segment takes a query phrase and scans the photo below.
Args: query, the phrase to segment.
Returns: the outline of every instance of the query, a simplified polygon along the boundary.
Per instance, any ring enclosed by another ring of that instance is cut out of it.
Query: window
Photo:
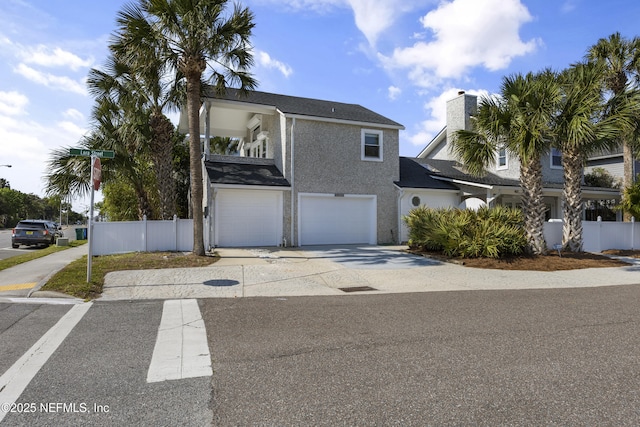
[[[371,161],[383,161],[383,132],[376,130],[370,130],[362,129],[362,139],[361,143],[362,147],[361,152],[361,159]]]
[[[421,202],[420,197],[416,196],[414,196],[411,200],[412,205],[415,207],[416,207],[420,206]]]
[[[562,167],[562,155],[561,151],[556,148],[552,148],[551,150],[550,157],[550,167],[553,169],[561,169]]]
[[[498,150],[497,162],[496,169],[499,170],[504,170],[508,169],[508,162],[507,151],[505,147],[500,147]]]

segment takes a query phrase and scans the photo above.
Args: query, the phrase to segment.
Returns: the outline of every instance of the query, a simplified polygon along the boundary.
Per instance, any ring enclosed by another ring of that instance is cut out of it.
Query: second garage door
[[[299,199],[299,245],[346,244],[375,244],[377,223],[376,218],[376,196],[347,195],[343,196],[312,194],[300,194]]]
[[[215,244],[224,247],[260,246],[276,246],[282,243],[283,217],[283,196],[281,191],[230,189],[222,189],[217,191],[215,209]]]

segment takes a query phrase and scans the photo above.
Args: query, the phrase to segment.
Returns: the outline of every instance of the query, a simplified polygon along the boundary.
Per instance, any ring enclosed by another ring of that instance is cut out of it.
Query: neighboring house
[[[585,173],[591,173],[594,169],[599,168],[605,169],[610,175],[614,177],[617,181],[622,182],[624,177],[623,150],[621,145],[611,150],[603,150],[589,157],[585,169]],[[633,166],[633,176],[635,177],[640,169],[640,161],[635,160]]]
[[[201,135],[239,138],[240,157],[211,155],[205,151],[204,168],[207,184],[204,190],[205,246],[294,246],[324,244],[369,244],[397,242],[400,223],[398,216],[398,190],[393,183],[399,180],[399,131],[403,126],[362,106],[253,91],[244,96],[232,88],[222,97],[212,95],[205,97],[201,114]],[[182,114],[179,130],[188,130],[186,114]]]
[[[457,161],[451,152],[449,144],[458,129],[471,129],[471,116],[477,112],[478,101],[476,96],[467,94],[461,91],[455,98],[447,102],[447,125],[414,159],[402,158],[400,164],[400,181],[396,183],[406,196],[401,206],[401,214],[405,215],[413,207],[421,205],[432,207],[443,207],[450,206],[473,207],[480,204],[501,205],[516,207],[520,205],[521,191],[519,181],[520,167],[519,160],[502,148],[496,154],[496,164],[489,167],[487,173],[481,177],[476,177],[468,173],[463,165]],[[563,212],[562,205],[563,175],[561,153],[555,148],[541,159],[543,172],[543,190],[544,202],[547,207],[547,219],[562,218]],[[582,194],[584,201],[619,199],[619,190],[613,189],[583,187]],[[407,230],[403,229],[402,234],[403,240],[406,240]]]

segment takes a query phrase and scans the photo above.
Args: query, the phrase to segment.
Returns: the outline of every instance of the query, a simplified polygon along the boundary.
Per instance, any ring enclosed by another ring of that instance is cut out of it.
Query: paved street
[[[53,425],[60,426],[95,425],[180,425],[201,426],[209,424],[212,416],[210,410],[211,376],[163,381],[149,382],[147,378],[163,311],[163,301],[148,301],[131,303],[93,303],[88,311],[53,353],[14,403],[9,406],[10,411],[0,425],[7,426]],[[0,304],[0,374],[0,403],[7,403],[7,396],[34,363],[39,354],[46,351],[46,344],[33,354],[32,360],[22,364],[25,369],[12,377],[9,364],[14,364],[23,353],[45,333],[46,329],[65,314],[83,305],[58,306],[23,304]],[[170,343],[180,348],[181,343]]]
[[[182,306],[184,320],[190,318],[189,309],[201,313],[207,333],[214,375],[150,382],[150,373],[160,340],[158,330],[166,315],[165,302],[157,300],[105,302],[71,305],[1,303],[0,313],[0,384],[18,361],[59,320],[81,307],[89,308],[20,393],[13,407],[22,403],[22,413],[8,413],[1,426],[44,425],[418,425],[637,425],[640,420],[640,337],[638,305],[640,290],[636,285],[582,289],[450,292],[368,295],[224,299],[199,299],[199,307]],[[36,404],[34,413],[24,413],[25,404]]]

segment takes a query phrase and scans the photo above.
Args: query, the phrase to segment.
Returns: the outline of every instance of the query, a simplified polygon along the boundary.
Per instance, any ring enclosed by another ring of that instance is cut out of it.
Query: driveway
[[[221,248],[216,250],[221,259],[209,267],[111,272],[106,277],[102,300],[197,298],[230,298],[263,296],[278,297],[324,295],[343,295],[353,293],[398,293],[466,290],[541,289],[637,284],[640,266],[575,270],[550,272],[493,270],[472,268],[441,262],[404,252],[404,246],[319,246],[299,248],[264,248],[242,249]]]
[[[442,262],[420,256],[418,256],[405,252],[406,246],[349,246],[315,246],[305,247],[301,252],[307,258],[313,260],[324,259],[335,263],[347,269],[387,269],[391,270],[406,269],[438,265]]]

